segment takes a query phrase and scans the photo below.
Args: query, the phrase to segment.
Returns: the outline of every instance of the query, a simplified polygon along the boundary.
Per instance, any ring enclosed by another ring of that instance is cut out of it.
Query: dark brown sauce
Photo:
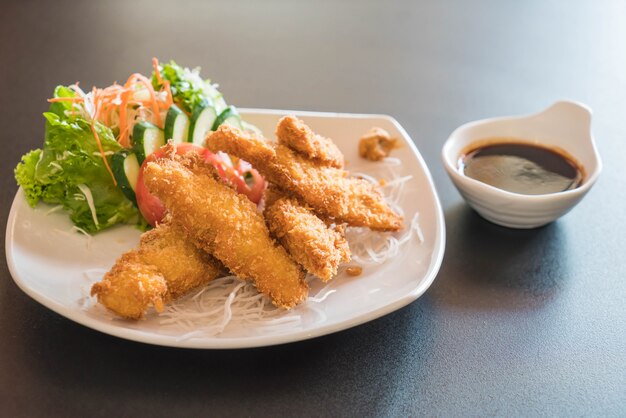
[[[509,138],[497,138],[481,141],[471,146],[459,158],[459,169],[464,175],[503,190],[519,194],[534,195],[555,193],[578,188],[584,179],[584,170],[579,163],[562,150],[543,147]]]

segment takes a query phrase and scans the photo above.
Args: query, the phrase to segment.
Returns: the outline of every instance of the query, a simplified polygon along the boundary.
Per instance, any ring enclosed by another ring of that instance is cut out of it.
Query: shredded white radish
[[[86,249],[90,249],[92,243],[93,237],[93,236],[88,233],[88,232],[81,228],[76,226],[72,226],[68,231],[55,228],[52,231],[59,234],[70,237],[72,234],[77,232],[85,236],[86,240]]]
[[[92,194],[90,189],[84,184],[78,184],[77,186],[81,191],[84,195],[87,201],[87,203],[91,212],[93,221],[97,228],[99,224],[97,217],[96,211]]]
[[[92,236],[87,232],[83,229],[79,227],[75,226],[73,226],[72,229],[74,231],[82,233],[84,235],[89,238],[92,238]]]
[[[74,156],[76,155],[72,152],[68,150],[64,150],[62,155],[57,156],[57,160],[63,160],[67,159],[68,156]]]
[[[55,206],[54,206],[45,212],[45,214],[46,216],[59,210],[63,208],[63,206],[61,205],[57,205]]]
[[[402,163],[400,159],[395,157],[385,157],[383,160],[384,163],[391,166],[400,166]]]
[[[61,171],[63,171],[63,167],[59,164],[56,162],[52,161],[48,164],[51,166],[55,169],[54,173]]]
[[[411,220],[408,228],[399,237],[395,234],[389,233],[374,232],[366,228],[348,228],[346,232],[352,255],[352,261],[366,265],[381,264],[395,257],[399,254],[401,247],[408,243],[414,236],[417,237],[420,243],[424,242],[423,235],[418,223],[419,215],[417,212]]]
[[[63,235],[67,236],[71,236],[70,232],[66,231],[56,228],[55,229],[54,227],[53,232]]]
[[[89,249],[90,249],[92,242],[93,238],[92,235],[91,235],[83,229],[79,227],[75,226],[73,226],[72,229],[72,231],[78,232],[82,234],[86,237],[86,248]]]
[[[312,296],[307,298],[307,302],[310,303],[320,303],[327,299],[328,297],[329,296],[338,291],[335,289],[329,289],[325,288],[318,292],[316,296]]]
[[[259,331],[277,326],[294,325],[300,322],[300,316],[290,313],[284,309],[276,308],[266,296],[259,293],[251,283],[243,281],[235,276],[227,276],[211,281],[209,285],[193,295],[177,300],[166,308],[165,312],[161,313],[161,325],[167,328],[172,326],[186,332],[180,339],[199,337],[213,336],[222,333],[228,327],[252,326]]]

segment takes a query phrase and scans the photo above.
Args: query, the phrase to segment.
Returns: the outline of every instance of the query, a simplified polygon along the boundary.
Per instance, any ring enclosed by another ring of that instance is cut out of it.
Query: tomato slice
[[[155,226],[157,223],[162,221],[166,213],[166,209],[160,200],[149,192],[143,181],[143,174],[145,165],[150,161],[154,161],[154,158],[150,159],[149,156],[143,163],[139,172],[135,191],[136,195],[137,205],[142,215],[150,225]]]
[[[155,196],[150,193],[143,180],[143,175],[145,168],[148,163],[164,156],[166,147],[162,147],[147,157],[142,164],[138,175],[136,189],[135,191],[139,210],[148,223],[153,226],[162,221],[166,213],[166,209],[162,202]],[[183,155],[189,152],[196,152],[203,156],[205,160],[209,161],[208,153],[210,154],[209,150],[205,148],[189,143],[182,143],[176,145],[176,154]]]
[[[258,171],[252,168],[248,168],[245,173],[249,173],[252,177],[252,184],[250,187],[244,180],[244,186],[242,186],[246,189],[239,192],[244,194],[252,201],[258,204],[262,197],[266,186],[266,183],[264,179],[258,172]]]
[[[250,200],[256,204],[260,203],[266,184],[264,178],[256,170],[251,168],[250,164],[238,159],[237,167],[233,167],[232,162],[227,155],[213,154],[209,151],[209,160],[216,168],[220,177],[230,183],[236,188],[237,192],[246,195]],[[244,177],[246,173],[251,173],[253,184],[249,186]]]
[[[207,149],[191,143],[182,143],[176,145],[176,154],[182,155],[192,152],[196,152],[202,156],[204,160],[216,167],[219,176],[223,179],[233,184],[238,192],[246,195],[250,200],[256,204],[260,203],[266,183],[262,176],[255,170],[246,165],[242,165],[241,160],[235,169],[230,161],[226,162],[220,155],[214,154]],[[143,179],[144,169],[149,162],[152,162],[165,155],[165,147],[162,147],[147,157],[142,164],[138,175],[136,189],[135,191],[139,210],[149,224],[153,226],[162,221],[166,213],[166,209],[162,202],[155,196],[151,194],[145,185]],[[253,176],[253,183],[250,188],[243,177],[244,170]]]

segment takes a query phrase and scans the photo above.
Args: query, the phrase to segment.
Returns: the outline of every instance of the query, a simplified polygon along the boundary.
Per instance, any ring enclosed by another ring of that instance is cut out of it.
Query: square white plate
[[[399,203],[405,214],[405,226],[418,213],[423,242],[414,238],[402,246],[397,256],[378,266],[367,266],[359,277],[340,277],[330,282],[331,293],[314,307],[303,304],[291,310],[302,317],[301,323],[289,330],[260,331],[252,327],[226,328],[221,334],[211,337],[183,338],[188,331],[162,326],[158,314],[149,314],[146,320],[132,321],[113,319],[98,309],[86,309],[90,285],[101,278],[88,273],[108,270],[122,253],[137,245],[140,232],[131,226],[116,227],[98,234],[91,239],[71,231],[72,225],[67,215],[61,211],[50,213],[50,206],[40,204],[34,209],[28,206],[21,189],[16,194],[9,217],[6,234],[6,255],[10,271],[17,285],[28,295],[50,309],[76,322],[108,334],[132,340],[159,345],[194,348],[241,348],[272,345],[308,339],[353,327],[397,310],[418,298],[432,283],[441,265],[445,246],[445,230],[443,214],[429,171],[412,140],[401,126],[390,116],[251,109],[240,109],[242,117],[262,130],[270,138],[279,119],[286,114],[294,114],[301,118],[315,131],[334,140],[345,155],[348,170],[374,174],[380,166],[360,158],[357,151],[358,139],[373,126],[381,127],[400,140],[402,146],[392,152],[392,156],[400,160],[397,171],[400,176],[410,176]],[[314,283],[310,294],[315,294],[323,285]]]

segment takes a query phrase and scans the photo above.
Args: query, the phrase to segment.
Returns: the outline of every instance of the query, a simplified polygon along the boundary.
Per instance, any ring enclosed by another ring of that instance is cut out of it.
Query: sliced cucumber
[[[129,150],[124,149],[117,152],[111,157],[111,168],[118,185],[118,186],[126,197],[137,206],[135,191],[140,168],[140,165],[137,159],[136,154]]]
[[[156,126],[148,122],[141,121],[134,126],[132,139],[133,149],[136,153],[139,164],[143,163],[146,157],[148,156],[165,144],[165,139],[164,132]]]
[[[212,127],[213,131],[217,130],[218,127],[223,124],[234,126],[240,128],[238,129],[243,129],[240,117],[237,110],[234,106],[229,106],[222,111],[216,119]]]
[[[210,131],[217,117],[217,114],[214,107],[209,101],[204,102],[194,110],[191,120],[191,125],[190,127],[188,141],[200,146],[204,146],[205,135]]]
[[[167,113],[166,117],[164,133],[166,142],[171,139],[173,143],[177,144],[179,143],[186,142],[189,134],[190,121],[187,115],[179,108],[175,105],[171,105]]]

